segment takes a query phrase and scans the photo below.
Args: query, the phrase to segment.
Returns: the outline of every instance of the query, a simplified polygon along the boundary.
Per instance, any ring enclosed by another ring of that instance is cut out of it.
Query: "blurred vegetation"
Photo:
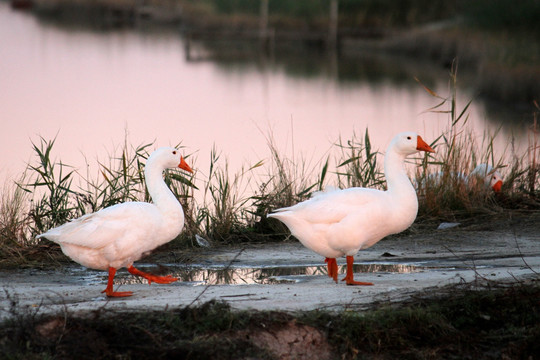
[[[510,32],[526,32],[539,34],[540,1],[536,0],[457,0],[441,1],[419,0],[338,0],[339,23],[341,28],[370,27],[409,27],[451,19],[463,19],[470,25],[489,30],[504,30]],[[182,18],[193,23],[208,24],[228,18],[227,24],[258,24],[252,20],[260,15],[262,0],[146,0],[143,5],[173,11],[179,7],[182,11]],[[327,28],[331,0],[268,0],[268,13],[270,25],[280,25],[308,29]],[[115,0],[104,0],[100,1],[84,0],[75,2],[63,1],[46,3],[36,7],[38,13],[45,16],[70,18],[85,13],[87,21],[102,16],[109,16],[107,9],[130,12],[137,3]],[[122,19],[129,21],[132,26],[133,19]]]
[[[84,0],[75,2],[68,1],[48,2],[46,6],[36,6],[36,12],[42,19],[73,27],[86,25],[96,29],[137,28],[146,29],[148,23],[156,22],[180,27],[187,38],[203,42],[206,49],[218,63],[222,63],[233,56],[235,44],[257,43],[249,61],[260,61],[262,48],[281,58],[296,54],[290,65],[291,73],[312,75],[317,64],[300,49],[325,50],[337,45],[340,67],[352,69],[348,74],[354,74],[359,58],[365,59],[366,54],[404,55],[413,61],[424,60],[434,65],[449,68],[456,57],[471,73],[469,86],[488,100],[523,107],[539,100],[540,82],[540,0],[461,0],[439,1],[417,0],[339,0],[337,41],[329,40],[330,0],[268,0],[268,35],[272,40],[261,46],[260,37],[262,0],[147,0],[142,8],[138,8],[139,2],[112,0],[93,1]],[[347,64],[347,58],[354,61],[353,67]],[[299,62],[298,58],[305,58],[309,61]]]
[[[463,0],[441,1],[419,0],[339,0],[339,15],[340,27],[346,28],[355,27],[384,26],[397,27],[412,26],[459,17],[464,18],[471,25],[491,30],[522,31],[528,31],[538,33],[540,26],[538,20],[540,16],[540,2],[536,0],[513,1],[509,0]],[[301,22],[309,27],[326,26],[330,4],[330,0],[269,0],[268,6],[270,21],[285,22],[292,24]],[[178,0],[188,9],[204,9],[208,14],[233,15],[247,15],[258,16],[260,9],[260,1],[248,0]]]
[[[461,64],[470,70],[472,80],[468,85],[488,100],[528,106],[539,97],[540,88],[540,0],[469,0],[436,1],[418,0],[339,0],[338,42],[341,63],[349,56],[365,58],[366,53],[384,53],[404,55],[417,60],[423,59],[449,69],[454,58],[459,58]],[[324,49],[328,45],[330,0],[268,0],[268,29],[276,41],[276,45],[282,45],[288,40],[302,40],[307,47]],[[245,0],[179,0],[182,6],[184,27],[189,31],[226,29],[233,34],[244,33],[258,34],[261,1]],[[302,72],[310,69],[310,65],[304,65]],[[214,45],[209,42],[208,47],[214,50]]]
[[[525,0],[521,1],[505,0],[474,0],[470,1],[462,0],[458,3],[462,10],[463,14],[471,25],[490,30],[503,30],[509,32],[521,32],[536,36],[540,36],[540,1],[536,0]]]

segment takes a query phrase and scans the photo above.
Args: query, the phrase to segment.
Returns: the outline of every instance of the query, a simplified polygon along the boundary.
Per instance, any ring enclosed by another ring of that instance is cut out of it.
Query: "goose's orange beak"
[[[503,184],[504,183],[500,180],[496,182],[493,186],[494,187],[492,187],[495,192],[500,192]]]
[[[179,163],[178,167],[191,173],[193,173],[193,171],[190,167],[185,161],[183,157],[181,157],[180,161],[180,165]]]
[[[432,152],[436,152],[421,138],[422,137],[418,135],[417,140],[417,147],[416,149],[420,151]]]

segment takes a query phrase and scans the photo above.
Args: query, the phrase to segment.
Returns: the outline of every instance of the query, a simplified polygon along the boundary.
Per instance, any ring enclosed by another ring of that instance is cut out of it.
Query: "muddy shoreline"
[[[358,253],[354,260],[359,267],[354,276],[359,280],[373,282],[374,286],[347,286],[342,283],[335,284],[326,274],[323,259],[297,242],[249,244],[207,249],[181,250],[169,250],[158,253],[135,264],[149,272],[168,273],[198,269],[217,269],[226,270],[221,276],[236,278],[234,283],[216,285],[216,277],[207,272],[200,276],[168,285],[148,284],[138,280],[122,269],[115,280],[116,287],[135,292],[131,298],[107,299],[101,292],[106,284],[106,273],[85,269],[73,263],[61,268],[45,270],[33,269],[20,270],[16,269],[0,271],[0,288],[16,300],[21,308],[39,308],[43,312],[67,311],[71,313],[85,312],[104,307],[113,310],[161,310],[202,304],[211,300],[228,302],[233,309],[296,311],[323,309],[336,310],[369,308],[374,302],[394,302],[406,300],[417,294],[453,284],[483,281],[512,283],[537,278],[540,271],[540,216],[535,212],[524,218],[520,217],[506,220],[496,219],[491,223],[481,223],[442,230],[411,232],[384,239],[371,248]],[[255,273],[261,269],[284,269],[292,267],[316,269],[306,273],[295,274],[264,272]],[[9,300],[3,296],[0,307],[7,308]],[[242,278],[254,273],[259,282]],[[403,266],[405,271],[397,271],[395,265]],[[338,264],[343,265],[345,259],[338,259]],[[278,281],[261,281],[268,278]]]
[[[162,274],[191,269],[228,269],[230,277],[255,280],[213,286],[214,277],[205,275],[167,285],[147,284],[136,280],[122,268],[116,279],[116,286],[135,293],[129,298],[108,299],[100,293],[105,288],[106,273],[88,270],[69,262],[54,266],[0,270],[0,288],[4,296],[0,297],[0,350],[13,358],[102,358],[279,359],[340,359],[373,358],[449,359],[462,358],[489,359],[512,358],[533,358],[538,352],[538,301],[540,273],[540,211],[501,214],[465,222],[456,227],[440,230],[431,225],[415,226],[404,233],[384,239],[371,248],[359,253],[355,262],[359,266],[355,279],[374,282],[374,286],[357,287],[334,283],[325,275],[323,259],[296,242],[240,244],[206,249],[182,249],[164,248],[137,264],[145,270]],[[262,269],[287,269],[292,267],[310,269],[308,273],[301,274],[256,272]],[[273,282],[257,281],[264,277],[280,280]]]

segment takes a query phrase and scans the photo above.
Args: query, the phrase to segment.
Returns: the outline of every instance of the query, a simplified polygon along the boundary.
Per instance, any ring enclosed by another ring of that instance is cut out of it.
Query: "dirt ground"
[[[404,233],[384,239],[371,248],[358,253],[354,263],[373,267],[377,265],[391,265],[387,271],[363,272],[354,274],[357,280],[373,282],[374,286],[347,286],[343,283],[336,284],[321,271],[305,275],[274,276],[274,283],[261,283],[240,280],[235,284],[212,285],[213,281],[181,281],[168,285],[140,283],[126,283],[120,286],[122,291],[133,291],[134,295],[128,298],[108,299],[100,292],[107,286],[105,272],[89,271],[76,265],[54,270],[25,269],[0,271],[0,287],[3,293],[0,299],[0,308],[7,309],[14,299],[22,308],[39,308],[41,312],[68,311],[72,313],[103,308],[115,310],[168,309],[215,300],[227,302],[235,309],[276,310],[290,311],[319,309],[338,310],[350,308],[361,309],[379,302],[395,302],[408,299],[416,294],[432,291],[449,284],[482,280],[515,282],[527,278],[537,278],[540,271],[540,212],[524,213],[515,212],[510,215],[489,217],[481,221],[465,223],[442,230],[436,230],[436,224],[420,227],[416,226]],[[138,264],[145,269],[145,263],[158,263],[164,265],[160,270],[167,272],[171,266],[186,266],[204,268],[226,268],[231,270],[229,277],[244,276],[246,269],[301,267],[323,266],[323,259],[294,240],[281,243],[258,244],[180,251],[168,251],[151,256]],[[117,284],[132,277],[123,268],[117,276]],[[338,264],[343,264],[345,259],[338,259]],[[4,317],[8,312],[0,312]]]

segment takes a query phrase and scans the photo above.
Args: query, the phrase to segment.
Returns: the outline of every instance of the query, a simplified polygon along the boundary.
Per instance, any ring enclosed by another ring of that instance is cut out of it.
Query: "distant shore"
[[[532,34],[521,33],[509,34],[504,31],[488,31],[468,26],[458,17],[411,26],[390,26],[380,25],[352,27],[350,23],[344,20],[344,24],[336,27],[336,38],[332,38],[327,19],[314,17],[309,23],[293,16],[281,18],[271,17],[261,20],[261,15],[256,13],[221,13],[200,5],[211,0],[201,2],[164,0],[139,1],[131,0],[101,0],[97,1],[81,0],[11,0],[12,6],[31,11],[41,18],[63,24],[87,25],[100,30],[111,30],[121,28],[135,28],[153,25],[174,27],[192,40],[251,40],[260,41],[266,46],[293,41],[301,42],[325,51],[335,51],[342,56],[362,56],[366,53],[382,52],[431,61],[443,67],[449,67],[456,58],[461,67],[475,73],[474,88],[480,96],[495,103],[500,102],[525,108],[532,107],[533,101],[540,101],[540,41]]]

